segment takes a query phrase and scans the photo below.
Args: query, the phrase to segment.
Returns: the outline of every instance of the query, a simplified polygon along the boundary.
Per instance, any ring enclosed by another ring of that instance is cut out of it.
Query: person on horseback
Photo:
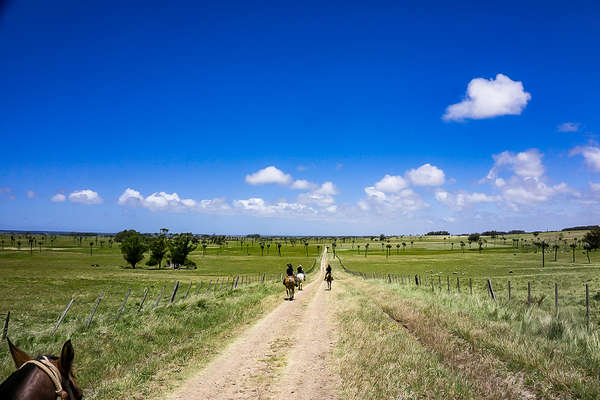
[[[302,265],[299,265],[297,268],[297,274],[304,274],[303,268]]]
[[[331,266],[329,263],[326,268],[326,274],[331,274],[332,270]]]
[[[287,264],[287,271],[286,269],[287,276],[294,276],[294,270],[292,264]]]

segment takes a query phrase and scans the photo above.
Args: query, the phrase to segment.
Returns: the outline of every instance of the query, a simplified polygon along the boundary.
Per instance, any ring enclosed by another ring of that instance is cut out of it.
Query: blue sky
[[[552,229],[600,222],[599,70],[600,6],[594,2],[501,2],[480,6],[464,3],[409,2],[308,2],[284,4],[280,2],[139,2],[87,4],[72,1],[56,2],[9,1],[0,17],[0,131],[2,135],[2,162],[0,170],[0,228],[117,231],[127,227],[152,232],[164,226],[176,231],[281,234],[322,234],[415,233],[446,229],[454,233],[498,229]]]

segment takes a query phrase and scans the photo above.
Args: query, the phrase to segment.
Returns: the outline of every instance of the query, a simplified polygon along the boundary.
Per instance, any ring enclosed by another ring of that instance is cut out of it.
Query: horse
[[[26,353],[17,347],[7,338],[9,349],[17,370],[8,377],[0,386],[0,398],[16,400],[81,400],[84,395],[76,383],[72,371],[72,365],[74,357],[74,351],[70,340],[64,343],[61,353],[60,358],[52,355],[40,356],[34,360]]]
[[[324,279],[327,283],[327,289],[330,290],[331,290],[331,283],[333,279],[331,272],[327,272]]]
[[[299,291],[303,290],[303,283],[305,279],[305,277],[304,273],[298,273],[296,276],[297,280],[297,284],[298,288]]]
[[[293,300],[296,282],[294,276],[287,276],[284,280],[283,284],[284,284],[286,288],[286,292],[289,300]]]

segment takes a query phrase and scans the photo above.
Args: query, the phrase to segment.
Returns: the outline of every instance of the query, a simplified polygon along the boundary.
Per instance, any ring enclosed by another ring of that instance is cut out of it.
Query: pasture
[[[578,241],[585,232],[540,233],[536,239],[531,235],[507,235],[493,239],[486,237],[481,249],[463,236],[436,236],[374,237],[306,238],[294,242],[284,238],[229,240],[223,243],[200,246],[189,256],[196,264],[196,270],[149,267],[142,262],[134,269],[126,266],[117,243],[109,243],[111,237],[84,237],[58,236],[31,247],[23,238],[20,247],[7,235],[0,235],[0,314],[10,311],[9,338],[31,354],[59,350],[65,339],[72,338],[76,350],[75,373],[87,399],[158,398],[210,360],[247,326],[282,302],[284,294],[280,276],[288,262],[311,269],[325,245],[340,258],[332,262],[335,274],[343,279],[334,283],[334,292],[349,304],[349,314],[338,315],[339,327],[349,336],[339,347],[363,341],[357,334],[358,330],[397,355],[398,346],[414,346],[414,340],[384,337],[376,334],[390,316],[373,314],[374,304],[389,303],[392,315],[413,308],[426,320],[443,315],[443,321],[436,321],[467,342],[489,326],[491,333],[472,345],[491,346],[502,361],[535,377],[539,372],[547,379],[538,393],[555,393],[562,384],[567,394],[586,397],[585,381],[597,394],[596,381],[587,377],[599,369],[597,348],[600,296],[600,252],[590,252],[591,263]],[[427,386],[460,396],[479,392],[462,382],[462,378],[424,353],[436,354],[432,346],[411,352],[413,359],[396,361],[429,368],[431,376],[420,376],[408,392],[417,394]],[[384,362],[366,363],[365,354],[375,354],[368,345],[359,352],[346,352],[340,375],[359,385],[362,378],[351,367],[367,369],[371,379],[384,381],[395,376]],[[586,364],[559,363],[555,369],[541,362],[553,346],[560,346],[562,357],[581,358]],[[0,354],[0,376],[6,377],[14,369],[6,347]],[[586,330],[584,284],[590,285],[590,328]],[[368,281],[341,273],[341,262],[350,270],[379,278]],[[383,398],[390,395],[382,382],[382,388],[360,395],[364,398]],[[532,244],[540,238],[559,247],[546,249],[542,268],[542,250]],[[74,303],[54,335],[53,330],[59,316],[73,297]],[[100,292],[104,294],[90,328],[85,326]],[[485,280],[491,279],[498,302],[490,301]],[[559,314],[555,316],[554,283],[559,289]],[[572,379],[557,378],[570,368],[578,371]],[[173,304],[168,303],[176,281],[181,282]],[[131,293],[118,320],[117,314],[129,289]],[[531,284],[531,305],[527,306],[527,282]],[[501,331],[506,340],[495,342],[494,335]],[[233,278],[243,276],[238,286],[232,290]],[[420,275],[421,287],[414,286],[414,274]],[[510,279],[512,300],[508,300],[507,284]],[[348,387],[348,399],[358,394]],[[571,243],[576,243],[574,264]],[[387,281],[387,274],[393,275],[393,285]],[[149,294],[140,310],[146,288]],[[415,379],[398,373],[398,379]],[[436,376],[447,376],[443,384]],[[357,355],[352,361],[347,354]]]

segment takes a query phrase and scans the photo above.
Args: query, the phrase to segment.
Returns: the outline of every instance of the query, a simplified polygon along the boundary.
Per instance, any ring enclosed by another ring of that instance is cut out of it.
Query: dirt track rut
[[[315,280],[296,293],[295,300],[284,302],[246,331],[231,344],[219,356],[167,398],[171,400],[218,399],[277,399],[284,398],[305,399],[334,399],[339,379],[331,365],[331,354],[336,341],[335,326],[332,320],[333,293],[326,290],[326,286],[322,279],[324,267],[327,263],[325,254],[321,261],[321,269]]]

